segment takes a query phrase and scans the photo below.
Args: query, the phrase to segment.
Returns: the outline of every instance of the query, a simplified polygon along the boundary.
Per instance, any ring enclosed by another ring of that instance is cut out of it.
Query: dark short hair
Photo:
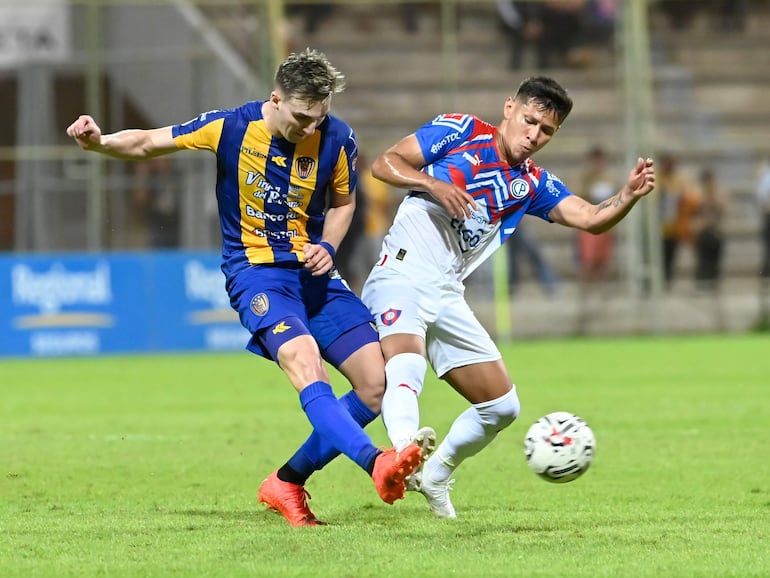
[[[515,99],[520,102],[526,103],[532,100],[538,105],[544,109],[555,113],[560,124],[563,123],[572,110],[573,102],[565,89],[555,80],[546,76],[534,76],[526,79],[520,84],[516,92]]]
[[[345,87],[345,77],[329,61],[325,54],[307,47],[303,52],[290,54],[279,66],[275,75],[275,85],[282,93],[285,98],[292,98],[313,103],[323,101],[333,94],[343,91]]]

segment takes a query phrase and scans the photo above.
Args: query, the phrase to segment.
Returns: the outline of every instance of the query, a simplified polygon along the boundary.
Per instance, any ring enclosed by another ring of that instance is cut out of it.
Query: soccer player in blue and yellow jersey
[[[399,451],[377,449],[362,428],[377,417],[385,387],[384,362],[371,314],[335,271],[334,252],[347,232],[355,207],[357,144],[352,128],[330,113],[332,95],[344,89],[344,78],[321,53],[308,49],[288,57],[276,71],[274,88],[267,100],[248,102],[234,109],[209,111],[186,123],[148,130],[132,129],[104,135],[91,116],[81,115],[66,131],[83,149],[127,160],[147,159],[185,149],[208,150],[218,158],[216,191],[223,241],[222,266],[231,303],[252,336],[247,349],[279,364],[298,393],[301,405],[315,430],[297,453],[263,482],[258,493],[259,500],[280,513],[294,526],[322,524],[309,509],[304,484],[309,476],[342,452],[370,474],[379,495],[388,504],[404,497],[406,477],[421,463],[421,448],[413,444]],[[324,359],[349,379],[354,389],[337,400],[333,392]]]

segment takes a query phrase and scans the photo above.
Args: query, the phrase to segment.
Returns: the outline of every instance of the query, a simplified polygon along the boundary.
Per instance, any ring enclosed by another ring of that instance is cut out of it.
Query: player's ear
[[[508,96],[504,104],[504,108],[503,113],[504,118],[507,119],[511,118],[516,101],[515,101],[514,97]]]

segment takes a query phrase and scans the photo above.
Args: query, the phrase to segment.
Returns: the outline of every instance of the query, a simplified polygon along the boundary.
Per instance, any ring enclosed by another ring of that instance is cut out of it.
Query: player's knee
[[[278,351],[278,364],[295,387],[303,387],[308,384],[319,381],[325,382],[329,382],[329,376],[324,363],[318,351],[309,346],[303,349],[287,346]]]
[[[365,405],[374,412],[379,414],[381,410],[382,401],[385,391],[385,377],[384,372],[370,372],[365,379],[356,381],[353,385],[357,395]]]
[[[298,337],[305,336],[312,337],[310,331],[302,320],[293,316],[289,316],[276,323],[271,327],[262,331],[254,337],[260,341],[271,358],[283,366],[284,363],[308,356],[306,340],[294,340]],[[314,339],[310,356],[314,359],[321,356]]]
[[[374,341],[370,340],[368,335],[365,331],[353,330],[336,341],[326,352],[328,360],[335,359],[334,355],[341,353],[344,359],[340,365],[334,365],[347,377],[359,398],[375,413],[379,413],[385,391],[385,372],[384,363],[376,332],[372,330]],[[359,335],[359,339],[347,339],[355,333]],[[353,352],[346,354],[344,348],[348,348]]]
[[[474,405],[479,415],[484,426],[499,431],[507,427],[513,423],[520,413],[520,402],[514,385],[511,390],[501,397],[489,401]]]
[[[396,388],[404,387],[410,390],[418,397],[421,393],[427,368],[427,362],[423,356],[417,353],[410,352],[395,354],[385,365],[386,380],[389,389],[393,390]]]
[[[319,381],[328,382],[329,378],[327,369],[314,338],[308,333],[297,332],[292,338],[285,340],[271,336],[262,336],[262,342],[265,348],[281,368],[298,391],[307,384]]]

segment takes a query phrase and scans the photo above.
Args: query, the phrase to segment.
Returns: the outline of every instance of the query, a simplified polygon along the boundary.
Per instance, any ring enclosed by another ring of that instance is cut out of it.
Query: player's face
[[[322,102],[312,103],[294,98],[284,99],[276,92],[272,92],[271,97],[271,104],[274,109],[271,130],[290,142],[297,144],[303,141],[314,133],[319,125],[324,121],[330,110],[330,98]]]
[[[546,110],[532,100],[522,103],[509,96],[504,107],[504,120],[501,127],[498,145],[503,149],[509,164],[514,165],[524,161],[547,144],[558,130],[558,118],[554,111]]]

